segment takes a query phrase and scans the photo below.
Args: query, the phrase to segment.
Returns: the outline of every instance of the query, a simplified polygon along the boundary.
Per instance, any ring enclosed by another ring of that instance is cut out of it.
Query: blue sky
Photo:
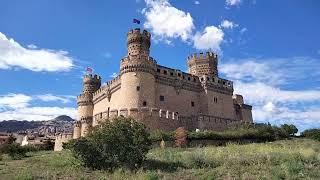
[[[320,127],[320,38],[319,34],[320,0],[272,0],[268,1],[258,0],[197,0],[162,0],[156,1],[148,0],[98,1],[55,0],[57,1],[41,0],[22,1],[14,0],[3,0],[0,7],[0,88],[0,120],[16,119],[37,120],[47,120],[63,113],[75,117],[76,96],[81,91],[81,78],[86,67],[90,66],[106,81],[119,71],[119,60],[126,55],[126,34],[129,29],[138,27],[145,28],[152,33],[151,55],[162,65],[176,68],[187,71],[186,58],[189,54],[211,49],[219,54],[219,76],[235,81],[235,93],[243,94],[246,102],[253,105],[253,114],[256,122],[269,122],[273,124],[292,123],[303,129]],[[133,17],[141,20],[141,25],[132,24]]]

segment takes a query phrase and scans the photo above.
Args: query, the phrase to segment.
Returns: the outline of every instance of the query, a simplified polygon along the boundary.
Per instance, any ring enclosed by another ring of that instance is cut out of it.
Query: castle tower
[[[73,138],[73,139],[77,139],[81,137],[81,121],[76,121],[74,125]]]
[[[207,53],[194,54],[188,57],[187,61],[189,70],[188,68],[189,73],[197,76],[201,76],[206,75],[210,77],[218,76],[218,69],[217,67],[218,63],[218,59],[217,54],[216,54],[212,52],[205,52]]]
[[[83,81],[83,89],[82,94],[81,94],[77,97],[78,111],[78,118],[80,122],[76,122],[74,129],[74,138],[79,138],[80,136],[84,136],[88,133],[91,126],[92,126],[93,116],[93,103],[92,99],[93,97],[93,93],[99,89],[101,85],[101,78],[100,76],[88,74],[84,76]]]
[[[124,97],[121,98],[126,99],[123,103],[122,107],[127,108],[149,107],[155,107],[155,83],[156,61],[152,59],[149,55],[150,42],[151,34],[144,29],[141,33],[140,29],[135,29],[129,31],[127,35],[127,48],[128,52],[126,57],[121,60],[120,68],[121,80],[121,90]]]

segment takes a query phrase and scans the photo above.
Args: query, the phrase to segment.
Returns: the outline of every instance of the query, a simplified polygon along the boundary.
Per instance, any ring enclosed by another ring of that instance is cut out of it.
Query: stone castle
[[[127,35],[127,55],[120,61],[120,71],[118,76],[101,86],[101,76],[88,74],[84,76],[82,93],[77,97],[78,111],[78,120],[74,127],[73,138],[75,139],[85,135],[90,131],[91,127],[98,125],[101,121],[108,121],[117,116],[130,116],[145,124],[149,129],[153,130],[157,129],[167,131],[171,131],[182,126],[189,130],[221,130],[225,129],[232,124],[242,122],[252,122],[252,106],[245,104],[242,95],[233,95],[233,82],[219,77],[218,74],[218,58],[216,54],[211,52],[190,55],[187,59],[189,73],[159,65],[156,60],[150,56],[151,34],[145,30],[135,29],[129,31]],[[60,136],[58,141],[63,141]]]

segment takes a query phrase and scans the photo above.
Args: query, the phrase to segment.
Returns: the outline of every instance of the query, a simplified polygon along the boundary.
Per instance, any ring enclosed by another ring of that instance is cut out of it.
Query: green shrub
[[[292,136],[294,136],[298,131],[298,129],[293,124],[289,125],[288,124],[284,124],[280,126],[282,127],[281,128],[288,134]]]
[[[169,141],[174,140],[174,133],[173,131],[169,132],[158,130],[154,130],[156,131],[152,131],[150,134],[150,140],[153,142],[164,140],[165,141]]]
[[[320,129],[308,129],[301,133],[301,136],[304,137],[317,140],[320,141]]]
[[[147,131],[145,126],[141,123],[135,121],[134,119],[121,117],[115,119],[111,122],[107,122],[102,124],[97,128],[93,129],[93,132],[87,137],[72,141],[63,146],[71,150],[73,154],[83,162],[84,166],[94,169],[102,169],[113,170],[119,167],[124,167],[129,169],[133,169],[140,167],[147,153],[151,146],[151,142]]]
[[[17,143],[13,143],[11,144],[7,144],[1,145],[0,149],[0,153],[8,154],[11,158],[15,160],[20,159],[24,157],[26,157],[27,149],[21,146],[19,146],[21,145]]]

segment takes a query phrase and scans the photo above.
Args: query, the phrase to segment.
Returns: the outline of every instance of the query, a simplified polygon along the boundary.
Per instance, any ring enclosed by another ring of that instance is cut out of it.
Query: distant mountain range
[[[65,115],[61,115],[51,120],[45,121],[24,121],[12,120],[0,121],[0,132],[17,133],[36,133],[46,135],[53,135],[60,132],[72,132],[73,126],[73,124],[75,120],[70,117]]]

